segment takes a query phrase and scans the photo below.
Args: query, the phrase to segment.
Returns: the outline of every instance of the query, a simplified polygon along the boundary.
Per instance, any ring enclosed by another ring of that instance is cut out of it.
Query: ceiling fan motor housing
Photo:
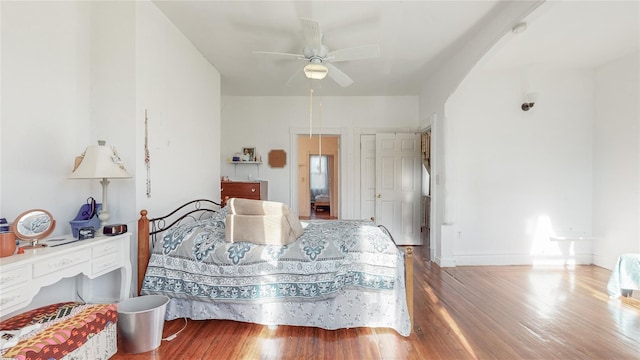
[[[321,63],[322,59],[326,58],[328,54],[328,50],[327,46],[323,45],[321,45],[320,49],[316,49],[308,47],[303,48],[303,53],[304,57],[310,60],[316,59],[320,60]]]

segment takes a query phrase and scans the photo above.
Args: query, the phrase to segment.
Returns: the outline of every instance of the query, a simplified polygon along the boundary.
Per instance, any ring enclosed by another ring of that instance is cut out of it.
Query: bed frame
[[[140,294],[143,281],[149,261],[150,255],[150,244],[155,242],[157,234],[161,233],[186,219],[197,220],[206,218],[210,216],[221,208],[220,203],[205,199],[197,199],[188,202],[180,206],[169,214],[159,217],[149,219],[147,210],[141,210],[138,224],[138,296]],[[405,268],[405,284],[407,305],[411,322],[411,327],[413,327],[413,265],[413,248],[409,246],[404,248]],[[377,225],[384,231],[394,240],[387,228],[381,225]]]
[[[326,208],[326,210],[330,211],[330,202],[328,201],[315,201],[313,205],[314,211],[317,211],[319,206],[320,207]]]

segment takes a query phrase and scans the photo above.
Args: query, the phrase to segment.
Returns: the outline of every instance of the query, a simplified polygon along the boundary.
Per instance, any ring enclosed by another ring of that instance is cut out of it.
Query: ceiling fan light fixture
[[[325,65],[318,63],[310,63],[304,67],[304,73],[307,78],[314,80],[321,80],[325,78],[328,73],[328,69]]]

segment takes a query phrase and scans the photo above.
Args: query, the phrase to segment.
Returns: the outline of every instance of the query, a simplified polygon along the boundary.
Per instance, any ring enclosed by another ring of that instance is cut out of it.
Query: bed
[[[314,211],[323,210],[330,210],[330,200],[329,195],[325,194],[319,194],[315,196],[315,197],[313,205],[313,209]]]
[[[395,329],[401,336],[409,336],[412,327],[413,289],[413,270],[412,248],[403,251],[397,247],[388,231],[370,221],[350,220],[302,221],[304,233],[293,242],[285,245],[264,245],[251,242],[228,242],[225,237],[225,219],[229,210],[210,200],[200,199],[188,202],[165,216],[149,218],[143,209],[138,224],[138,290],[140,295],[165,295],[171,299],[167,307],[166,321],[183,317],[196,320],[221,319],[269,325],[311,326],[327,329],[366,327]]]
[[[627,253],[619,256],[616,265],[613,269],[608,282],[607,287],[608,294],[611,298],[615,299],[621,296],[630,297],[634,290],[640,290],[640,254]]]

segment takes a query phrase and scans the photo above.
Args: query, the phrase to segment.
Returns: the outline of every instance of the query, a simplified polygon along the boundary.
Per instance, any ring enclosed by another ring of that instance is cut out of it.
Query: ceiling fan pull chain
[[[313,88],[311,85],[310,90],[310,95],[309,100],[310,98],[309,107],[310,105],[309,114],[309,118],[310,116],[309,123],[309,138],[313,137],[312,136],[312,122],[313,104]]]
[[[320,98],[319,103],[319,148],[319,153],[321,159],[322,157],[322,103]]]

